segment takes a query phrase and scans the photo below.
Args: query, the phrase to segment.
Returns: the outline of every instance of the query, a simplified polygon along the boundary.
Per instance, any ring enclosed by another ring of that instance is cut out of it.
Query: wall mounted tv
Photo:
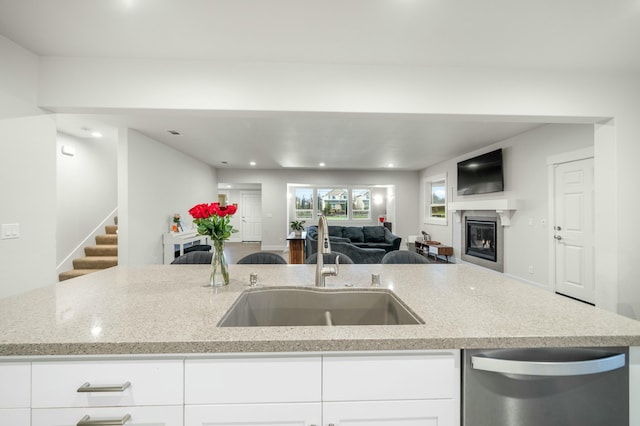
[[[457,164],[457,195],[464,195],[499,192],[504,190],[502,148],[488,153],[462,161]]]

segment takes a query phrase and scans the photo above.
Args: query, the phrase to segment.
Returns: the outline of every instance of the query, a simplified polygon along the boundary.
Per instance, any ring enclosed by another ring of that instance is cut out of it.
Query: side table
[[[295,232],[291,232],[286,239],[289,241],[289,264],[303,264],[304,262],[305,245],[306,237],[306,232],[302,232],[301,235],[296,235]]]

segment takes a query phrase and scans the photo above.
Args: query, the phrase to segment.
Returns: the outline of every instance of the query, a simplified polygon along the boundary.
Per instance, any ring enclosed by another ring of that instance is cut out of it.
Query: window
[[[344,186],[336,187],[325,186],[321,187],[305,186],[292,186],[292,194],[293,205],[288,205],[293,219],[314,222],[320,215],[324,215],[329,221],[371,221],[375,211],[372,201],[374,194],[370,188]]]
[[[352,202],[352,219],[357,220],[369,220],[371,216],[371,191],[367,189],[353,189],[351,198]]]
[[[446,175],[438,175],[425,179],[425,223],[447,225],[447,213],[446,196],[447,192],[446,181]]]
[[[317,214],[326,216],[327,220],[346,220],[349,218],[348,205],[348,190],[343,188],[331,188],[325,189],[319,188],[317,191],[317,197],[318,203],[317,210]]]
[[[295,188],[295,215],[296,219],[313,219],[313,188]]]

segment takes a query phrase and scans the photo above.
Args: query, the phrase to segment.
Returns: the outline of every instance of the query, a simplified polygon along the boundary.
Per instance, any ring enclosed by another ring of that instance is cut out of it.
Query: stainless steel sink
[[[324,289],[301,287],[266,287],[246,290],[242,293],[218,323],[218,327],[319,326],[359,325],[383,325],[424,324],[423,320],[392,292],[385,289]]]

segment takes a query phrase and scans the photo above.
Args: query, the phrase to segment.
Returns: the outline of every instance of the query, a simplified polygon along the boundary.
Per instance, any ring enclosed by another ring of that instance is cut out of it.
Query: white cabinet
[[[31,367],[29,363],[2,363],[0,366],[0,425],[23,426],[30,426],[30,408],[31,374]]]
[[[431,351],[405,355],[326,355],[323,359],[323,425],[414,426],[450,426],[459,425],[460,389],[460,372],[459,351]]]
[[[117,424],[153,426],[183,426],[183,375],[184,364],[181,360],[80,360],[70,361],[35,362],[32,366],[32,426],[61,426],[89,424]]]
[[[459,408],[450,400],[409,400],[407,401],[375,401],[327,402],[323,403],[323,424],[339,426],[429,426],[460,425],[456,413]]]
[[[321,402],[315,403],[293,403],[271,404],[240,404],[218,405],[194,405],[185,407],[185,426],[207,426],[211,425],[242,426],[321,426],[322,407]]]
[[[189,426],[206,425],[235,425],[250,426],[254,425],[321,426],[321,370],[322,364],[320,356],[276,356],[246,357],[245,356],[185,361],[185,424]]]
[[[185,404],[189,405],[200,404],[310,402],[319,402],[321,398],[321,356],[267,357],[240,357],[233,357],[185,361]]]
[[[183,362],[179,360],[134,360],[90,361],[74,361],[34,362],[32,368],[33,380],[32,407],[37,408],[86,407],[115,406],[164,405],[183,405]]]
[[[373,354],[361,355],[331,354],[320,356],[260,357],[234,357],[185,361],[185,426],[197,426],[215,424],[226,425],[349,426],[450,426],[459,425],[459,392],[460,374],[459,351],[423,351],[410,354]]]
[[[169,407],[110,407],[34,409],[32,415],[32,426],[61,426],[82,425],[82,420],[89,426],[93,420],[93,425],[122,424],[129,426],[183,426],[183,413],[182,406],[171,406]]]

